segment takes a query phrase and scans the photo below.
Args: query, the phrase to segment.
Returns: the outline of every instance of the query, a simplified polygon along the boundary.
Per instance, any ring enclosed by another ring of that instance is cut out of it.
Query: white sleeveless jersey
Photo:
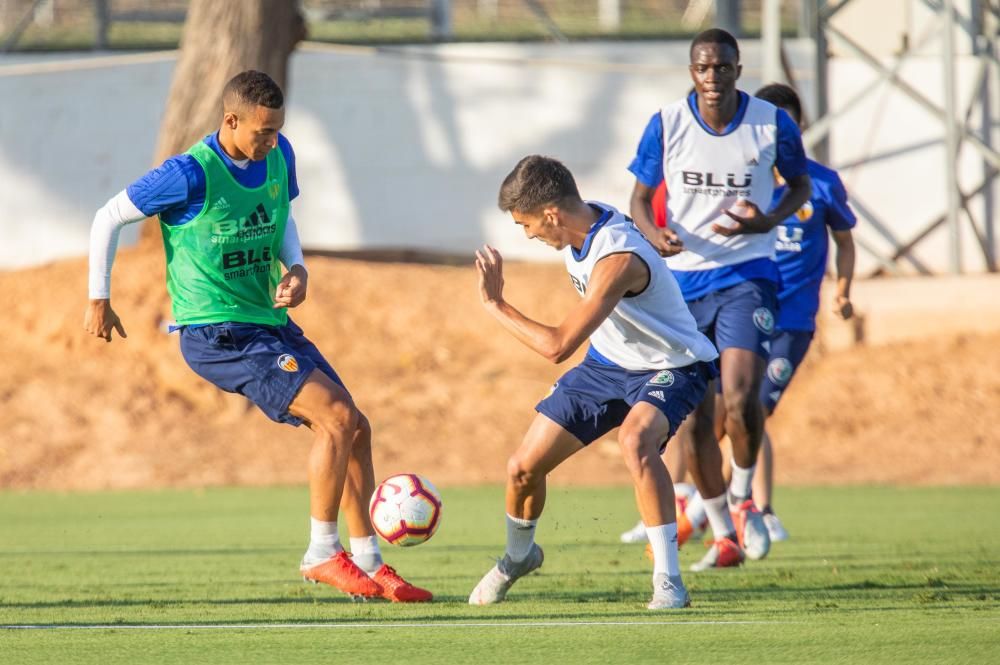
[[[696,323],[683,298],[676,280],[662,258],[631,221],[611,206],[596,202],[589,203],[612,214],[593,232],[578,255],[570,245],[563,250],[567,269],[575,287],[583,296],[597,262],[611,254],[632,253],[642,260],[650,271],[650,281],[642,293],[622,298],[610,314],[589,338],[593,348],[605,358],[626,369],[638,371],[684,367],[698,361],[711,361],[719,355],[708,338],[698,331]]]
[[[776,233],[739,235],[727,238],[711,230],[713,222],[731,227],[735,222],[721,211],[731,208],[739,198],[748,199],[766,212],[771,204],[775,184],[773,173],[777,151],[777,107],[751,96],[739,125],[727,135],[715,135],[706,130],[692,111],[687,97],[662,109],[664,160],[664,176],[667,188],[667,206],[669,223],[682,241],[686,250],[666,260],[673,270],[691,271],[714,269],[764,257],[775,258]]]

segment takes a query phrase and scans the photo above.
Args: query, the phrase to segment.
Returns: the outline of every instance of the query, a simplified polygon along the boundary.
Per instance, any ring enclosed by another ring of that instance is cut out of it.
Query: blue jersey
[[[808,202],[779,226],[776,244],[778,266],[781,278],[781,287],[779,291],[779,311],[776,330],[809,331],[815,330],[815,319],[819,306],[819,291],[826,267],[828,251],[828,228],[834,231],[850,230],[856,225],[856,218],[848,204],[846,192],[837,172],[808,159],[808,172],[812,181],[812,196]],[[775,202],[784,190],[783,185],[774,191]]]
[[[128,197],[142,213],[148,216],[160,215],[163,222],[169,225],[181,225],[196,217],[204,205],[206,188],[204,171],[201,166],[191,155],[181,154],[168,159],[161,165],[145,174],[126,188]],[[204,137],[203,141],[217,153],[238,183],[247,188],[256,188],[263,184],[267,171],[267,160],[250,161],[246,168],[238,167],[219,145],[217,132]],[[299,193],[296,176],[294,153],[289,142],[283,135],[278,134],[278,147],[282,152],[287,166],[289,199],[295,199]]]
[[[667,259],[687,302],[752,279],[779,280],[774,260],[774,233],[725,237],[710,230],[713,223],[732,223],[723,213],[739,199],[751,200],[765,210],[771,205],[774,182],[772,168],[788,179],[807,174],[806,160],[798,127],[786,112],[739,91],[739,107],[729,126],[717,133],[701,119],[695,94],[666,107],[652,117],[647,125],[629,169],[641,183],[653,189],[667,179],[668,223],[684,242],[685,251]]]

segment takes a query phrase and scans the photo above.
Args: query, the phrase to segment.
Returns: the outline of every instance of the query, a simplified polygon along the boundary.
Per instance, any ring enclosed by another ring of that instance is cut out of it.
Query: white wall
[[[658,107],[684,94],[689,86],[686,43],[618,43],[573,45],[473,44],[385,49],[307,47],[293,57],[286,130],[296,149],[302,196],[294,207],[306,247],[328,249],[414,248],[468,253],[485,241],[496,245],[510,257],[556,259],[553,251],[528,240],[494,205],[499,182],[519,158],[534,151],[559,157],[575,172],[583,195],[625,207],[634,180],[626,170],[647,119]],[[7,243],[0,247],[0,266],[11,268],[86,253],[88,228],[95,209],[149,167],[173,67],[171,54],[90,58],[60,55],[0,58],[0,195],[8,208],[1,222]],[[860,107],[836,126],[833,145],[834,166],[898,148],[900,152],[844,170],[847,186],[903,238],[944,207],[939,131],[930,117],[890,95]],[[866,75],[856,62],[841,59],[834,62],[831,106],[835,108]],[[809,43],[787,44],[807,99],[811,98]],[[757,44],[745,42],[743,88],[752,91],[760,84]],[[916,63],[910,75],[933,95],[939,88],[935,62]],[[945,248],[924,259],[934,269],[948,268]],[[872,243],[882,242],[869,228],[858,232]],[[862,270],[875,265],[862,256]]]

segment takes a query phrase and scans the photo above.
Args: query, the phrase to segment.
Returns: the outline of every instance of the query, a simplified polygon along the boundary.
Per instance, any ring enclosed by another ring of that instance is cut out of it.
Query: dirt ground
[[[90,489],[304,482],[309,431],[274,424],[240,397],[221,393],[197,378],[182,361],[176,335],[166,335],[167,308],[161,252],[123,251],[116,262],[113,302],[130,336],[108,344],[83,333],[82,317],[86,300],[86,259],[71,260],[24,271],[0,273],[0,304],[7,341],[0,349],[0,488]],[[512,340],[480,307],[472,267],[407,264],[310,257],[310,298],[293,315],[335,366],[374,426],[377,475],[414,470],[443,485],[502,482],[506,460],[533,417],[533,406],[568,365],[553,366]],[[1000,483],[1000,439],[995,431],[1000,405],[1000,335],[997,331],[830,352],[815,348],[770,423],[778,456],[777,481],[784,484],[897,483],[902,484]],[[555,323],[577,297],[560,265],[510,264],[507,271],[507,298],[530,316]],[[620,484],[629,481],[613,438],[595,443],[556,472],[552,482],[563,484]]]

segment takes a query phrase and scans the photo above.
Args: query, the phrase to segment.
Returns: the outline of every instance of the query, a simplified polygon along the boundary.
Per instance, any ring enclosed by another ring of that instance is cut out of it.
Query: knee
[[[358,413],[356,433],[354,441],[354,446],[356,450],[371,447],[372,431],[370,422],[366,416],[359,411]]]
[[[544,475],[539,473],[518,456],[515,455],[510,457],[507,463],[507,468],[508,482],[514,487],[520,489],[527,489],[535,486]]]
[[[347,436],[349,441],[354,432],[358,430],[363,416],[350,400],[331,400],[322,411],[321,415],[314,424],[322,431],[330,435]]]
[[[660,446],[663,442],[658,440],[649,432],[636,429],[623,428],[619,433],[619,443],[626,466],[634,473],[647,465],[650,458],[658,455]]]
[[[756,399],[756,392],[749,389],[735,389],[724,394],[724,399],[727,417],[741,422],[745,422],[749,414],[748,409],[758,407],[758,403]],[[752,393],[753,399],[750,398]]]

